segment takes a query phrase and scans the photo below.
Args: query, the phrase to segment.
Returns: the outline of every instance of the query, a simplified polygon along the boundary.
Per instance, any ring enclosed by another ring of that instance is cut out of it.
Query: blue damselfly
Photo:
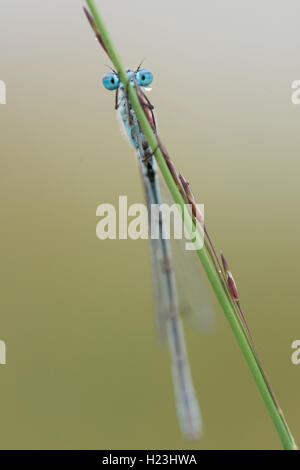
[[[151,239],[151,251],[153,286],[157,317],[157,321],[161,335],[166,337],[169,346],[177,412],[182,432],[186,437],[195,438],[201,434],[202,428],[202,421],[190,370],[186,349],[183,327],[179,312],[175,274],[173,270],[170,242],[165,235],[164,220],[158,212],[158,229],[159,237]],[[151,149],[141,129],[140,125],[128,98],[127,90],[120,80],[117,72],[113,71],[103,76],[103,83],[106,89],[115,91],[115,108],[119,113],[127,134],[131,143],[136,151],[149,215],[149,226],[155,222],[150,217],[152,205],[159,206],[162,202],[155,160]],[[152,128],[156,130],[156,124],[152,106],[143,90],[151,84],[153,76],[150,70],[139,67],[134,71],[128,69],[127,73],[130,84],[135,88]],[[165,148],[164,154],[177,185],[181,188],[180,180]],[[101,37],[89,12],[84,10],[100,43],[105,50]]]

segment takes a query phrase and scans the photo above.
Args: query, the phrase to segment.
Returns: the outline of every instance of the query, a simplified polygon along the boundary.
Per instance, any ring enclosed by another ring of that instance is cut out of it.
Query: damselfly
[[[196,438],[201,434],[202,422],[192,379],[186,349],[182,322],[179,313],[175,275],[172,264],[170,243],[165,234],[166,229],[160,212],[158,214],[158,238],[151,238],[151,252],[154,293],[159,328],[165,335],[168,342],[170,354],[177,412],[181,428],[184,435],[190,438]],[[136,151],[148,209],[148,214],[151,215],[151,205],[159,206],[162,202],[155,161],[152,151],[142,131],[137,118],[128,98],[127,91],[116,72],[112,71],[104,76],[103,81],[105,88],[115,92],[115,107],[119,112],[129,139]],[[139,67],[136,71],[128,70],[127,73],[130,83],[135,89],[144,106],[144,110],[152,127],[156,129],[153,107],[142,90],[149,86],[154,78],[150,70]],[[94,22],[89,13],[85,10],[88,19],[93,28],[100,43],[104,47]],[[152,218],[149,222],[153,224]]]

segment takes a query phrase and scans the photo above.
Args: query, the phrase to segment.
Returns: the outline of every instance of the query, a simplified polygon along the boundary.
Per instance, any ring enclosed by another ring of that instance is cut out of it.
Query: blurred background
[[[212,297],[216,323],[213,333],[203,334],[185,323],[188,348],[204,421],[204,437],[196,443],[183,441],[176,420],[167,348],[158,346],[154,323],[148,241],[101,241],[96,238],[96,207],[101,203],[117,203],[119,195],[127,195],[129,204],[144,201],[134,151],[121,138],[113,107],[114,95],[103,88],[101,80],[109,61],[95,40],[82,11],[82,0],[18,1],[1,0],[0,25],[0,78],[7,84],[7,105],[0,105],[1,133],[1,307],[0,338],[7,344],[7,365],[0,366],[0,448],[137,449],[239,449],[280,448],[280,443],[222,311]],[[216,244],[226,255],[239,286],[241,300],[273,387],[296,440],[300,441],[299,379],[300,367],[291,363],[291,342],[300,338],[299,295],[299,176],[300,106],[291,104],[291,82],[299,78],[299,5],[297,1],[211,1],[138,0],[109,2],[105,0],[97,2],[125,65],[134,69],[145,56],[144,65],[154,72],[153,90],[149,96],[156,108],[160,134],[178,168],[188,178],[199,201],[205,204],[206,222]]]

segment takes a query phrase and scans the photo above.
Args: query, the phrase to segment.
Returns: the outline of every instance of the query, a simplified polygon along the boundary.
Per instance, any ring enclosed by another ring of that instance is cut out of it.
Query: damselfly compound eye
[[[104,87],[109,90],[114,90],[118,88],[119,86],[119,78],[117,74],[113,73],[109,73],[105,74],[102,80],[103,82]]]
[[[136,80],[139,86],[147,86],[151,84],[153,80],[153,75],[151,71],[147,69],[141,69],[136,72]]]

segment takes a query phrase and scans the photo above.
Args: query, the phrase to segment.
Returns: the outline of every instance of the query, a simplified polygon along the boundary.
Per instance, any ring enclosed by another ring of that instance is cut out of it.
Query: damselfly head
[[[127,70],[127,74],[130,80],[132,86],[134,86],[135,82],[141,87],[148,87],[152,83],[153,79],[153,75],[151,71],[147,69],[140,69],[136,71]],[[120,87],[123,87],[123,85],[119,78],[118,74],[112,72],[109,73],[105,74],[102,80],[105,88],[109,90],[115,90]]]

